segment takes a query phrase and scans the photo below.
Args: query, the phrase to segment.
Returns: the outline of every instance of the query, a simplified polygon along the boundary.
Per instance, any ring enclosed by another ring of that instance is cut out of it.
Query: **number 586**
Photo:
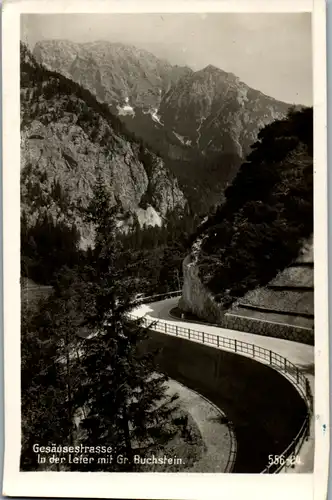
[[[281,466],[285,465],[286,461],[285,457],[282,455],[269,455],[268,458],[269,463],[268,464],[269,466],[274,465],[281,465]]]

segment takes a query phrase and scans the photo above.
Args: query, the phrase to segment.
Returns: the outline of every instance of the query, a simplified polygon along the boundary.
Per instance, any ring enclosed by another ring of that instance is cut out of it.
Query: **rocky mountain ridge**
[[[82,43],[77,43],[66,40],[45,40],[36,43],[32,53],[37,61],[49,69],[57,71],[72,79],[91,91],[102,101],[112,105],[117,104],[129,97],[132,105],[140,107],[159,107],[161,95],[167,91],[171,85],[184,75],[193,72],[189,67],[172,66],[168,61],[162,60],[145,50],[119,43],[113,43],[101,41]]]
[[[161,155],[168,167],[178,179],[180,186],[196,210],[206,211],[211,205],[220,202],[223,191],[232,180],[242,160],[248,152],[252,143],[256,141],[259,130],[269,123],[286,115],[289,106],[247,86],[236,76],[212,65],[198,71],[185,67],[174,66],[144,50],[122,44],[103,41],[80,44],[62,40],[43,41],[36,43],[34,54],[38,61],[49,68],[60,72],[90,90],[102,102],[106,102],[114,114],[118,115],[132,133]]]
[[[161,225],[168,212],[184,209],[186,201],[177,181],[167,169],[162,159],[152,152],[141,143],[132,139],[116,116],[111,114],[107,105],[100,104],[89,91],[62,75],[48,70],[39,64],[27,48],[22,43],[21,48],[21,206],[31,226],[45,214],[74,225],[80,230],[82,246],[91,244],[93,236],[82,215],[89,202],[98,172],[102,175],[108,188],[111,204],[118,206],[119,226],[128,227],[137,219],[141,225]]]
[[[209,65],[203,69],[186,76],[176,83],[172,87],[164,96],[159,111],[166,127],[173,128],[187,139],[191,145],[196,144],[197,148],[204,153],[211,152],[219,152],[237,155],[242,158],[246,156],[251,145],[256,141],[259,130],[272,121],[283,118],[287,112],[289,105],[267,96],[260,92],[249,87],[233,74],[224,71],[212,65]]]

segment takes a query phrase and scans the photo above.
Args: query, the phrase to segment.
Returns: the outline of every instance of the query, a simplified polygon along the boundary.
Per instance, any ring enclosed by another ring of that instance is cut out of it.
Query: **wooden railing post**
[[[190,329],[188,329],[188,339],[190,339]]]
[[[299,382],[299,370],[297,366],[296,371],[296,379],[298,385]]]
[[[178,336],[178,327],[176,324],[176,336]]]
[[[270,349],[269,353],[270,365],[272,365],[272,352]]]
[[[236,353],[237,351],[237,341],[238,340],[234,339],[234,349]]]
[[[165,333],[167,333],[167,324],[165,321]]]
[[[217,346],[219,347],[220,346],[219,341],[219,339],[220,341],[219,336],[217,336]]]
[[[252,353],[254,359],[255,357],[255,346],[253,343],[252,349],[253,347],[253,352]]]
[[[205,342],[204,333],[203,331],[202,333],[202,342],[204,343]]]

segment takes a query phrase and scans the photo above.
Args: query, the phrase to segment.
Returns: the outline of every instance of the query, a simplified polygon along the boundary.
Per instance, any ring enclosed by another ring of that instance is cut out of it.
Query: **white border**
[[[141,1],[116,1],[42,0],[14,2],[8,0],[3,7],[2,21],[3,71],[3,189],[4,279],[5,433],[5,461],[3,495],[20,496],[102,498],[201,499],[207,498],[248,499],[268,498],[273,500],[302,498],[300,500],[326,498],[328,471],[329,445],[328,293],[327,250],[327,152],[326,115],[326,49],[325,0],[232,0],[208,1],[170,0],[163,2]],[[300,12],[312,10],[314,69],[315,142],[315,236],[314,240],[315,264],[315,396],[316,414],[315,437],[315,474],[271,475],[202,474],[192,473],[151,473],[131,474],[129,479],[126,474],[41,472],[35,473],[19,472],[20,441],[20,285],[20,236],[19,232],[20,216],[19,192],[20,186],[19,67],[20,13],[35,13],[176,12]],[[327,429],[323,433],[323,423]]]

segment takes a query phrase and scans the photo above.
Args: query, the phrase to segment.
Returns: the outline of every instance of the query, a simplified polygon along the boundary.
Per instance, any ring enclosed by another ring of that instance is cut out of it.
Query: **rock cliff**
[[[202,282],[199,271],[198,258],[202,243],[202,239],[198,239],[194,244],[189,255],[187,255],[182,264],[183,276],[182,296],[179,302],[179,308],[185,312],[193,314],[199,318],[212,323],[219,323],[221,319],[223,312],[215,300],[214,296]]]
[[[97,173],[101,173],[108,187],[111,204],[118,206],[119,225],[124,227],[137,217],[141,225],[161,225],[168,212],[184,208],[186,201],[176,179],[167,169],[162,159],[138,142],[133,140],[116,117],[112,115],[106,106],[98,103],[91,93],[64,76],[48,70],[39,65],[26,47],[22,45],[21,52],[21,195],[22,207],[31,225],[45,213],[50,214],[55,218],[65,220],[69,225],[74,224],[80,230],[83,245],[90,244],[92,235],[90,229],[84,222],[82,212],[87,205],[91,196]]]

